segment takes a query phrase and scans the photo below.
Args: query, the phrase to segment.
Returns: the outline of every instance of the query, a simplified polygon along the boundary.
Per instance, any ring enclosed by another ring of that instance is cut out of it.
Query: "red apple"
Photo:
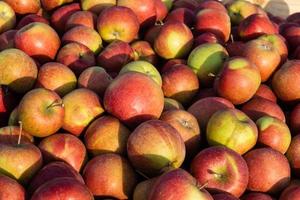
[[[299,168],[300,170],[300,164],[299,159],[300,161],[299,152],[298,154],[300,147],[300,135],[297,135],[293,137],[290,145],[287,152],[286,153],[286,157],[288,158],[289,162],[294,174],[297,176],[295,177],[300,177],[300,173]]]
[[[277,99],[276,95],[274,93],[270,87],[264,84],[261,84],[255,94],[254,97],[259,97],[264,98],[268,100],[272,101],[276,103]]]
[[[295,134],[299,134],[300,130],[300,104],[297,104],[292,110],[290,114],[289,119],[290,120],[289,123],[292,133],[295,135]]]
[[[75,0],[40,0],[42,5],[44,9],[48,11],[51,10],[52,10],[63,5],[64,4],[73,2]]]
[[[3,126],[7,125],[7,120],[10,114],[14,108],[18,103],[18,98],[16,98],[16,94],[11,92],[8,88],[0,85],[0,118],[2,119],[0,122],[0,127]]]
[[[162,72],[160,73],[164,73],[164,71],[168,70],[172,67],[177,64],[181,64],[185,65],[187,64],[185,59],[171,59],[167,61],[163,66],[160,71]]]
[[[184,8],[190,9],[191,11],[195,11],[199,6],[199,2],[196,0],[175,0],[173,3],[173,9]]]
[[[243,196],[242,199],[243,200],[274,200],[270,195],[263,193],[256,192],[252,192],[250,193],[249,193]]]
[[[289,23],[283,27],[281,27],[282,31],[282,33],[281,33],[286,40],[289,45],[290,49],[293,50],[297,48],[299,46],[300,42],[299,38],[300,32],[300,28],[299,24],[291,23]]]
[[[144,38],[144,40],[148,42],[152,45],[153,45],[155,40],[159,33],[162,26],[162,24],[155,24],[155,25],[150,27],[146,32]]]
[[[198,10],[210,8],[208,9],[214,9],[219,12],[224,12],[226,13],[227,11],[224,5],[220,2],[213,0],[205,0],[200,2],[198,7],[197,8]]]
[[[283,191],[280,196],[279,200],[297,200],[299,198],[300,192],[300,186],[298,185],[291,185],[289,186],[283,190]]]
[[[194,24],[195,20],[195,13],[191,10],[187,8],[178,8],[173,10],[169,13],[168,14],[164,21],[166,22],[164,23],[173,22],[180,22],[185,24],[189,27],[190,27]]]
[[[150,194],[151,190],[157,179],[158,178],[152,178],[138,183],[135,188],[134,191],[133,196],[133,200],[143,200],[147,199]]]
[[[118,0],[81,0],[81,4],[82,10],[86,10],[94,13],[98,15],[105,9],[116,5],[117,1]]]
[[[6,49],[13,48],[14,48],[14,38],[17,31],[17,30],[12,29],[10,30],[9,30],[5,32],[0,35],[0,49],[1,51]]]
[[[239,199],[232,195],[227,193],[221,193],[219,194],[215,194],[211,196],[215,199],[213,200],[239,200]]]
[[[44,23],[49,25],[49,21],[45,18],[44,17],[37,14],[29,14],[24,17],[19,21],[17,26],[16,29],[20,29],[25,26],[31,23],[35,22],[39,22]]]
[[[90,28],[94,29],[94,28],[96,24],[97,16],[93,13],[89,11],[80,11],[82,10],[74,12],[72,15],[70,15],[66,21],[65,26],[65,30],[67,30],[79,25],[85,26]]]
[[[132,43],[131,42],[131,47],[134,52],[134,60],[142,60],[147,61],[154,65],[157,63],[158,58],[150,43],[146,41],[140,40],[139,40]],[[1,35],[0,37],[0,47],[1,45]]]
[[[226,45],[226,50],[227,50],[230,57],[238,56],[242,56],[243,51],[245,48],[245,43],[241,41],[235,41],[231,42],[228,42]]]
[[[215,34],[208,32],[204,32],[206,33],[203,33],[197,36],[194,40],[194,47],[196,47],[202,44],[209,43],[220,43],[220,41]],[[226,49],[228,47],[227,45]]]
[[[16,21],[16,16],[14,11],[12,7],[8,4],[3,1],[1,1],[0,4],[0,10],[2,14],[0,17],[0,33],[2,33],[15,27]]]
[[[34,0],[2,0],[7,3],[8,3],[17,14],[21,14],[21,15],[25,14],[34,13],[38,13],[41,8],[41,4],[40,1]]]
[[[155,4],[156,14],[156,21],[161,21],[166,17],[168,13],[168,9],[166,5],[166,4],[163,3],[162,0],[154,0]]]
[[[25,190],[22,185],[21,185],[15,180],[7,176],[0,174],[0,199],[19,200],[25,200]]]
[[[174,110],[178,110],[176,109],[183,110],[184,110],[184,108],[181,103],[176,100],[175,100],[171,98],[164,98],[164,106],[163,111]]]

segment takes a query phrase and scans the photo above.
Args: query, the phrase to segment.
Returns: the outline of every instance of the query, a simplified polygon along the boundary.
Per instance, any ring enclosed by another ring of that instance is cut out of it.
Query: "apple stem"
[[[146,179],[149,180],[150,178],[142,172],[138,170],[136,170],[137,173]]]
[[[211,77],[216,77],[216,75],[212,73],[209,73],[208,76]]]
[[[160,26],[164,25],[164,22],[162,20],[157,20],[159,21],[155,22],[155,25],[160,25]]]
[[[207,180],[204,184],[200,185],[200,184],[197,180],[197,184],[196,184],[199,190],[202,190],[203,189],[208,185],[209,181]]]
[[[230,38],[232,43],[234,42],[234,39],[232,34],[230,34]]]
[[[21,141],[22,132],[23,124],[22,126],[22,121],[18,121],[18,122],[20,126],[19,134],[18,139],[18,143],[16,144],[20,145]]]
[[[47,109],[52,108],[58,106],[64,107],[64,106],[63,102],[57,102],[57,100],[53,101],[47,108]]]

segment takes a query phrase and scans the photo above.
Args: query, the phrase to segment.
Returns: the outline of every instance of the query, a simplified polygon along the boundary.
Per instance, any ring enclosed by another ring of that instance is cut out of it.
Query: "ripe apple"
[[[162,74],[163,72],[164,74],[164,71],[168,70],[168,69],[177,64],[182,64],[186,65],[187,63],[185,59],[169,59],[171,60],[167,60],[166,62],[160,70]]]
[[[260,149],[255,149],[247,153],[244,157],[247,163],[249,170],[249,180],[247,188],[250,191],[260,192],[277,193],[283,189],[289,184],[290,178],[290,167],[287,159],[284,155],[277,151],[270,148],[258,148]]]
[[[292,110],[289,117],[289,123],[291,130],[294,135],[298,134],[300,131],[300,106],[298,103]]]
[[[164,4],[162,0],[154,0],[155,4],[156,14],[156,21],[161,21],[166,17],[168,13],[168,9],[166,5],[167,4]]]
[[[153,46],[155,40],[159,33],[161,28],[164,25],[160,24],[154,24],[156,25],[152,26],[149,28],[148,29],[145,34],[144,39],[144,40],[148,42]]]
[[[140,40],[136,41],[135,41],[130,44],[132,49],[134,52],[134,60],[142,60],[147,61],[154,65],[158,64],[157,63],[158,58],[150,43],[146,41]],[[0,37],[0,50],[1,48],[1,35]]]
[[[22,185],[21,185],[15,180],[7,176],[0,174],[0,199],[19,200],[25,200],[25,190]]]
[[[292,138],[291,143],[286,153],[286,157],[288,158],[289,162],[294,174],[297,176],[295,177],[300,177],[300,170],[299,172],[300,167],[299,156],[299,152],[298,154],[300,147],[300,135],[297,135]]]
[[[242,56],[242,53],[245,47],[245,43],[242,41],[231,41],[227,43],[225,47],[226,47],[226,51],[227,50],[230,57],[238,56]]]
[[[1,128],[0,129],[0,142],[3,143],[17,143],[21,133],[21,141],[24,143],[33,143],[34,141],[34,137],[25,131],[20,129],[20,127],[16,126],[6,126]]]
[[[14,48],[14,38],[17,31],[17,30],[12,29],[10,30],[9,30],[5,32],[3,32],[0,36],[0,51],[11,48]]]
[[[175,100],[171,98],[164,98],[164,106],[163,111],[174,110],[181,109],[179,110],[184,110],[184,108],[181,103],[176,100]]]
[[[194,24],[195,20],[195,13],[191,10],[187,8],[177,8],[168,13],[168,14],[164,21],[166,22],[164,23],[173,22],[180,22],[185,24],[189,27],[190,27]]]
[[[204,32],[206,33],[203,33],[197,36],[194,40],[194,47],[196,47],[202,44],[209,43],[221,43],[221,42],[217,37],[215,34],[208,32]],[[225,47],[228,48],[228,46]]]
[[[280,28],[282,29],[281,33],[286,40],[289,46],[290,50],[294,50],[295,49],[299,46],[300,42],[299,38],[300,32],[300,28],[299,24],[291,23],[289,23],[284,26]]]
[[[11,6],[14,11],[18,14],[25,15],[23,14],[37,13],[41,9],[41,5],[40,1],[34,0],[2,0]]]
[[[19,100],[18,99],[15,93],[11,92],[7,87],[0,85],[0,116],[1,120],[0,123],[0,127],[3,126],[7,125],[7,120],[10,114],[14,108],[18,103]]]
[[[265,98],[266,99],[272,101],[276,103],[277,102],[277,98],[276,96],[270,87],[264,84],[261,84],[256,92],[254,96],[254,98],[257,97]]]
[[[116,117],[108,116],[103,116],[97,119],[91,123],[85,133],[84,138],[84,142],[87,149],[91,154],[95,156],[100,154],[109,153],[116,153],[120,154],[125,155],[127,142],[130,132],[128,128],[123,125]]]
[[[15,13],[13,9],[10,5],[3,1],[1,1],[0,4],[0,10],[2,14],[1,13],[0,20],[0,33],[2,33],[10,29],[14,28],[14,27],[16,24],[16,17]]]
[[[270,195],[263,193],[256,192],[252,192],[250,193],[249,193],[243,196],[242,199],[243,200],[274,200]]]
[[[94,13],[98,15],[105,9],[116,5],[117,1],[118,0],[81,0],[81,4],[82,10],[89,11]]]
[[[209,8],[210,9],[215,9],[217,11],[223,12],[227,13],[227,11],[224,5],[220,2],[213,0],[204,0],[206,1],[201,1],[198,6],[197,9],[200,10]]]
[[[31,14],[24,16],[18,23],[18,24],[16,28],[16,29],[20,29],[29,24],[35,22],[39,22],[44,23],[48,25],[49,25],[49,21],[45,18],[44,17],[37,14]]]
[[[83,172],[83,176],[86,184],[95,197],[108,196],[113,197],[119,199],[128,199],[131,195],[137,182],[137,178],[133,168],[130,165],[127,159],[124,158],[117,154],[109,153],[107,154],[99,155],[90,160],[86,165]]]
[[[42,5],[45,10],[49,11],[61,6],[64,4],[70,3],[74,1],[75,0],[40,0]]]
[[[73,14],[69,16],[65,24],[65,30],[68,30],[76,26],[80,25],[85,26],[89,28],[94,29],[96,24],[97,16],[93,13],[89,11],[84,11],[80,10],[73,13]]]
[[[280,196],[279,200],[297,200],[299,198],[300,192],[300,186],[298,185],[291,185],[293,184],[290,185],[284,189]]]
[[[75,135],[75,136],[79,136],[89,124],[91,121],[104,112],[103,108],[100,102],[99,98],[96,93],[88,89],[82,88],[72,91],[63,97],[63,101],[65,109],[65,114],[63,122],[63,129]]]
[[[220,194],[215,194],[211,196],[215,199],[213,200],[239,200],[239,199],[232,195],[227,193],[218,193]]]
[[[135,126],[141,123],[150,119],[158,119],[162,112],[164,104],[164,100],[163,93],[159,85],[155,82],[148,76],[144,74],[136,72],[127,72],[113,80],[106,90],[104,97],[104,104],[105,110],[109,113],[113,115],[122,121],[126,124],[131,126]]]

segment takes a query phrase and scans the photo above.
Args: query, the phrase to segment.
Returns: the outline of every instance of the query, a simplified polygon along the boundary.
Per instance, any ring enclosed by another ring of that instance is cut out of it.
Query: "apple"
[[[154,24],[156,25],[152,26],[149,28],[148,29],[145,34],[144,39],[144,40],[148,42],[153,46],[155,40],[159,33],[161,28],[164,25],[160,24]]]
[[[286,157],[288,158],[290,165],[296,177],[300,177],[300,173],[299,168],[300,170],[299,154],[298,154],[300,147],[300,135],[297,135],[292,138],[291,143],[286,153]]]
[[[45,18],[44,17],[37,14],[31,14],[24,16],[18,23],[16,29],[20,29],[29,24],[35,22],[39,22],[44,23],[48,25],[49,25],[49,21]]]
[[[30,56],[36,59],[40,62],[43,63],[54,59],[60,46],[60,39],[58,35],[53,28],[48,25],[44,23],[38,22],[34,22],[29,24],[18,30],[15,36],[15,44],[16,48],[21,49]]]
[[[276,70],[279,65],[281,61],[281,57],[278,51],[271,42],[265,40],[259,39],[255,39],[257,40],[252,40],[246,43],[244,47],[244,52],[243,50],[242,56],[246,58],[251,62],[256,65],[260,72],[262,82],[263,82],[267,81],[274,71]]]
[[[128,128],[123,125],[116,117],[108,116],[103,116],[95,120],[90,124],[85,133],[84,138],[84,142],[87,149],[89,153],[90,153],[94,156],[101,154],[108,153],[117,153],[125,156],[127,142],[130,132]]]
[[[276,71],[273,77],[272,82],[272,87],[275,93],[280,100],[288,102],[293,101],[297,101],[300,97],[300,89],[298,81],[298,76],[300,72],[300,61],[298,60],[289,60],[281,66],[279,70]]]
[[[162,87],[165,97],[173,98],[181,103],[186,104],[190,102],[197,92],[199,88],[199,83],[197,75],[194,73],[192,69],[187,66],[183,64],[177,64],[175,65],[170,67],[162,72]]]
[[[162,74],[163,73],[165,73],[163,72],[169,70],[169,68],[170,68],[177,64],[182,64],[186,65],[187,63],[185,59],[169,59],[171,60],[167,60],[166,62],[160,70]]]
[[[259,118],[256,122],[256,124],[258,128],[258,144],[263,146],[267,146],[272,148],[282,153],[283,154],[285,154],[289,147],[291,142],[291,134],[289,128],[285,123],[278,119],[273,117],[267,116],[266,116]]]
[[[54,91],[61,96],[63,96],[75,89],[77,84],[77,80],[75,75],[70,68],[60,63],[54,62],[50,62],[41,66],[39,69],[36,85],[36,87],[40,87],[48,89]]]
[[[0,118],[2,119],[0,122],[0,127],[3,126],[7,125],[7,120],[10,114],[14,108],[18,103],[18,99],[15,93],[11,92],[7,87],[0,85]]]
[[[260,149],[255,149],[247,153],[244,157],[247,163],[249,170],[249,180],[247,188],[250,191],[259,192],[278,193],[288,185],[290,180],[290,167],[287,159],[284,155],[277,151],[270,148],[258,148]]]
[[[299,46],[300,42],[299,38],[300,32],[300,28],[299,24],[292,23],[288,23],[285,27],[281,27],[282,31],[282,33],[281,33],[286,40],[289,46],[290,50],[294,50],[295,49]]]
[[[220,43],[220,41],[215,34],[208,32],[204,32],[206,33],[203,33],[197,36],[194,40],[194,47],[196,47],[203,44],[208,43]],[[227,45],[226,48],[228,47]]]
[[[17,14],[21,14],[21,15],[33,13],[38,13],[41,8],[41,4],[40,1],[34,0],[2,0],[11,6],[12,8]]]
[[[109,153],[97,156],[90,160],[86,165],[83,171],[83,177],[87,186],[95,197],[108,196],[113,197],[119,199],[128,199],[131,195],[137,182],[137,178],[134,170],[126,159],[117,154]]]
[[[299,198],[300,192],[300,186],[296,184],[297,185],[290,184],[289,186],[284,189],[280,196],[279,200],[297,200],[298,196]]]
[[[242,56],[243,51],[245,48],[245,43],[242,41],[230,41],[232,42],[228,42],[225,47],[226,47],[226,51],[227,50],[230,57],[238,56]]]
[[[270,195],[263,193],[256,192],[253,192],[249,193],[243,196],[242,199],[243,200],[273,200],[273,199]]]
[[[0,142],[3,143],[17,143],[21,133],[21,139],[23,143],[33,143],[34,141],[34,140],[33,136],[28,133],[20,128],[21,127],[15,126],[7,126],[0,128]]]
[[[163,93],[159,85],[152,79],[148,76],[144,74],[136,72],[127,72],[113,80],[106,90],[104,97],[104,107],[107,112],[113,115],[125,123],[126,125],[135,126],[145,121],[152,119],[158,119],[162,112],[164,104],[164,100]]]
[[[270,87],[264,84],[261,84],[255,94],[254,97],[259,97],[264,98],[268,100],[272,101],[276,103],[277,102],[277,98],[276,96]]]
[[[96,54],[98,54],[100,51],[102,47],[102,40],[100,36],[94,29],[84,26],[79,25],[72,28],[66,32],[65,33],[62,37],[62,43],[67,44],[65,43],[76,42],[84,45],[87,47]]]
[[[158,200],[163,199],[174,200],[178,199],[191,200],[199,199],[197,200],[213,200],[212,196],[203,188],[200,186],[198,184],[194,177],[192,177],[189,173],[182,169],[174,169],[164,174],[157,179],[152,188],[150,194],[148,198],[150,200]],[[177,193],[175,195],[173,190]]]
[[[134,52],[134,61],[141,60],[147,61],[154,65],[157,64],[158,57],[157,56],[155,53],[155,52],[151,46],[151,45],[149,42],[141,40],[137,40],[139,41],[135,41],[130,44],[131,47]],[[0,37],[0,49],[1,47],[1,35]]]
[[[94,29],[94,28],[96,24],[97,16],[93,13],[89,11],[84,11],[80,10],[75,12],[71,15],[70,15],[66,21],[65,26],[65,30],[68,30],[74,27],[79,25],[86,26],[86,27]]]
[[[242,57],[235,57],[225,62],[223,67],[218,75],[215,80],[214,86],[219,96],[225,98],[231,102],[236,105],[242,104],[246,102],[252,98],[258,89],[260,85],[261,81],[260,72],[257,67],[246,59]]]
[[[118,6],[112,6],[112,7],[105,9],[99,16],[97,22],[97,28],[101,37],[104,41],[109,42],[109,43],[115,40],[119,40],[130,43],[137,35],[139,31],[139,22],[137,17],[134,12],[130,9],[126,7]]]
[[[164,121],[168,123],[176,129],[181,136],[185,144],[186,150],[186,156],[191,158],[192,157],[198,152],[199,152],[200,146],[200,130],[199,125],[196,118],[191,114],[185,110],[181,110],[177,109],[179,110],[171,110],[163,112],[160,118],[160,120]]]
[[[94,66],[96,63],[95,55],[94,54],[89,48],[82,44],[76,42],[72,42],[63,46],[59,51],[56,58],[56,61],[63,64],[67,66],[77,75],[78,75],[82,72],[89,67]]]
[[[0,199],[19,200],[25,200],[25,190],[22,185],[21,185],[15,180],[7,176],[0,174]]]
[[[82,10],[87,11],[93,12],[94,13],[98,15],[105,9],[116,5],[117,1],[118,0],[81,0],[81,4]]]
[[[178,110],[176,109],[183,110],[184,110],[184,108],[181,103],[174,99],[170,98],[164,98],[164,106],[163,111],[174,110]]]
[[[8,126],[17,126],[19,125],[18,114],[18,106],[16,106],[11,112],[8,119]]]
[[[72,199],[89,200],[93,200],[94,198],[92,194],[86,186],[82,183],[78,181],[73,178],[67,177],[62,177],[60,178],[56,178],[40,186],[34,193],[31,198],[31,200],[51,200],[59,198],[62,199]]]
[[[91,121],[104,112],[104,110],[96,93],[88,89],[82,88],[72,91],[63,97],[63,101],[65,109],[65,114],[62,128],[67,131],[75,135],[75,136],[79,136],[89,124]]]
[[[173,5],[173,0],[162,0],[162,1],[166,6],[168,10],[169,11],[170,11]]]
[[[184,24],[180,22],[170,22],[163,25],[154,41],[154,49],[157,54],[163,58],[167,59],[178,58],[182,58],[187,55],[190,51],[192,47],[193,43],[193,35],[190,29]]]
[[[157,179],[158,178],[150,178],[152,179],[148,179],[137,184],[134,190],[133,196],[133,200],[143,200],[147,199],[150,194],[151,190]]]
[[[97,60],[98,65],[102,67],[108,71],[109,72],[114,72],[118,73],[124,65],[128,63],[133,60],[134,53],[133,50],[128,43],[121,41],[114,41],[104,48],[102,52],[98,55]]]
[[[11,48],[14,48],[14,38],[17,31],[17,30],[12,29],[10,30],[9,30],[5,32],[3,32],[0,36],[0,51]]]
[[[211,196],[215,199],[213,200],[239,200],[239,199],[232,195],[227,193],[221,193],[219,194],[215,194]]]
[[[192,68],[195,73],[197,73],[198,77],[200,81],[200,85],[208,86],[212,85],[214,78],[219,72],[224,62],[228,57],[228,54],[226,50],[222,45],[215,43],[206,43],[208,44],[204,44],[200,45],[194,49],[192,51],[189,55],[188,58],[187,62],[188,66]]]
[[[175,9],[170,12],[169,12],[164,21],[166,22],[164,23],[173,22],[180,22],[185,24],[189,27],[190,27],[194,24],[195,20],[195,13],[191,10],[187,8],[178,8],[176,9]]]
[[[166,5],[167,4],[164,4],[162,0],[154,0],[155,4],[156,14],[156,21],[161,21],[166,17],[168,13],[168,9]]]
[[[65,4],[73,2],[75,0],[40,0],[42,5],[45,10],[49,11],[61,6]]]
[[[99,95],[99,97],[103,98],[105,90],[109,86],[113,79],[112,78],[106,71],[104,68],[96,66],[94,66],[86,69],[81,73],[78,79],[78,87],[81,88],[85,88],[89,89],[93,91]]]
[[[13,28],[16,24],[16,16],[14,11],[12,7],[7,3],[3,1],[1,1],[0,4],[0,10],[2,14],[1,13],[0,22],[0,33],[2,33]]]
[[[192,10],[190,11],[195,11],[198,7],[200,3],[196,0],[177,0],[173,1],[173,8],[174,10],[180,8],[186,8]]]
[[[119,73],[119,75],[121,75],[128,72],[139,72],[144,74],[148,76],[152,79],[160,86],[162,86],[162,78],[160,74],[155,67],[150,63],[146,61],[134,61],[124,65]]]
[[[195,98],[194,99],[193,103],[201,99],[208,97],[216,97],[217,95],[215,90],[213,89],[215,88],[204,88],[201,90],[199,90]]]
[[[294,135],[298,134],[300,131],[300,120],[299,122],[300,116],[300,106],[298,103],[292,110],[289,117],[289,123],[291,130]]]
[[[227,11],[224,5],[220,2],[213,0],[204,0],[206,1],[201,1],[198,6],[197,9],[200,10],[209,8],[210,9],[215,9],[217,11],[223,12],[227,13]]]

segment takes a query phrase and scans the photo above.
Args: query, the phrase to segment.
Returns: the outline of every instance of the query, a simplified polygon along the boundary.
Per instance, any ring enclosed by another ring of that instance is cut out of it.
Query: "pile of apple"
[[[106,199],[158,200],[300,200],[300,12],[283,19],[265,11],[259,5],[243,0],[235,0],[226,4],[213,0],[0,0],[0,200],[83,200]]]

